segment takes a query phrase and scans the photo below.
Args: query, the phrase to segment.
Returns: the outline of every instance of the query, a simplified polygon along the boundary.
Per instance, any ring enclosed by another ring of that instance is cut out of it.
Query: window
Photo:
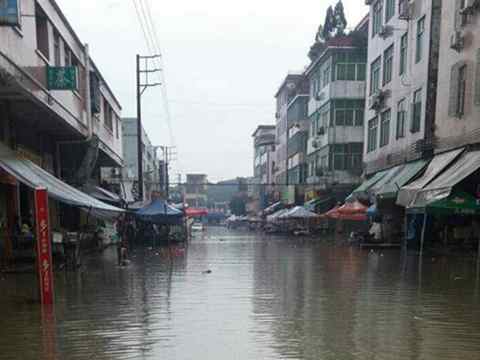
[[[361,169],[362,165],[362,157],[363,147],[361,143],[346,143],[344,144],[337,144],[333,145],[332,149],[333,153],[333,168],[336,170],[356,170]],[[322,159],[322,168],[327,168],[327,156]]]
[[[119,130],[120,124],[118,116],[114,115],[115,121],[115,126],[116,124],[115,129],[116,139],[119,139]]]
[[[44,57],[48,60],[50,59],[49,48],[49,42],[48,21],[47,16],[37,3],[35,7],[36,34],[37,48]]]
[[[395,12],[395,0],[386,0],[386,5],[385,18],[385,22],[387,22],[394,16]]]
[[[380,87],[380,75],[381,61],[381,57],[379,57],[371,64],[371,68],[370,89],[370,94],[373,94],[379,91]]]
[[[400,42],[400,59],[399,74],[402,75],[405,73],[407,66],[407,61],[408,41],[408,33],[406,33],[402,35]]]
[[[414,96],[412,113],[411,126],[411,132],[414,133],[420,131],[421,123],[422,101],[422,90],[420,89],[416,91],[415,90]]]
[[[71,51],[65,41],[64,43],[64,66],[66,67],[71,66]]]
[[[457,107],[456,112],[458,116],[460,116],[464,115],[465,106],[465,102],[466,80],[466,69],[467,71],[466,65],[464,65],[459,68],[458,79],[458,86],[457,103]]]
[[[425,15],[424,17],[419,20],[418,19],[417,25],[416,46],[416,53],[415,60],[416,58],[416,63],[420,62],[422,58],[423,46],[424,39],[425,25]]]
[[[389,144],[390,132],[390,130],[391,110],[389,109],[381,114],[380,136],[380,148]]]
[[[372,119],[371,119],[368,124],[368,130],[367,147],[367,151],[370,152],[376,150],[377,146],[377,138],[378,122],[378,118],[376,117]]]
[[[329,66],[325,68],[323,72],[323,87],[324,87],[330,83],[330,66]]]
[[[360,81],[365,81],[366,79],[366,64],[357,64],[357,80]]]
[[[336,66],[336,80],[361,81],[365,81],[365,64],[352,64],[338,63]]]
[[[60,36],[57,30],[54,30],[54,56],[55,66],[61,66],[61,62],[60,45]]]
[[[355,112],[355,126],[363,126],[364,120],[364,110],[362,109],[357,109]]]
[[[335,124],[338,126],[344,126],[345,124],[345,110],[336,110],[335,115]]]
[[[105,127],[109,129],[111,131],[113,131],[113,121],[112,117],[113,115],[113,111],[110,106],[106,99],[104,99],[104,121]]]
[[[383,0],[379,0],[373,5],[373,9],[372,30],[372,37],[379,33],[382,26],[383,8]]]
[[[405,103],[406,103],[405,99],[403,99],[398,103],[397,108],[397,116],[396,133],[396,137],[397,139],[405,137],[405,132],[406,112],[406,107]]]
[[[383,75],[383,85],[387,84],[392,80],[393,64],[393,56],[394,52],[393,43],[384,53]]]

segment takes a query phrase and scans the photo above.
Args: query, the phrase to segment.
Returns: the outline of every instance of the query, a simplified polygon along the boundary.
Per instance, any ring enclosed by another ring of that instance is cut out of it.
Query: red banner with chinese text
[[[35,194],[36,231],[37,245],[37,258],[41,303],[44,304],[53,304],[54,298],[52,263],[52,258],[50,236],[49,219],[48,196],[46,189],[36,189]]]

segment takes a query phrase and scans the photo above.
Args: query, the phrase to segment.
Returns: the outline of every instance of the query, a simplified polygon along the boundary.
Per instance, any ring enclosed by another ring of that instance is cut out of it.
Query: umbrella
[[[339,212],[344,215],[363,214],[367,214],[368,207],[364,205],[358,201],[353,201],[355,202],[348,202],[346,203],[338,209]]]
[[[317,214],[310,211],[301,206],[297,206],[288,211],[280,216],[281,219],[304,219],[318,217],[318,215]]]

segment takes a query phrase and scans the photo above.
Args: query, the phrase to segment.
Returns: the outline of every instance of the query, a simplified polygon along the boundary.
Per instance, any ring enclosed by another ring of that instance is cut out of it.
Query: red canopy
[[[206,216],[208,215],[208,211],[205,209],[191,208],[187,208],[185,211],[186,216],[189,217],[199,217]]]
[[[339,220],[360,221],[367,221],[367,217],[366,212],[356,212],[356,213],[352,211],[353,207],[347,206],[349,204],[346,204],[341,207],[337,206],[335,207],[323,215],[323,217],[327,217],[333,219]]]
[[[347,215],[366,214],[368,209],[369,208],[358,201],[357,201],[350,203],[346,203],[337,210],[342,214]]]

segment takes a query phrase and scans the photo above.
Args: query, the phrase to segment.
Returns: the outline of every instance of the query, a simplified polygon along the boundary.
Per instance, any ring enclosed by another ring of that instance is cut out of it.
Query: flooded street
[[[80,273],[57,272],[55,322],[42,327],[40,307],[32,301],[35,294],[35,280],[32,274],[5,275],[1,282],[0,359],[298,359],[478,359],[480,352],[480,292],[475,263],[472,259],[425,259],[420,277],[417,260],[414,255],[403,260],[398,251],[371,253],[348,247],[336,247],[326,241],[276,237],[264,238],[260,235],[211,227],[205,237],[194,238],[187,249],[137,250],[127,268],[117,268],[115,249],[109,249],[101,256],[89,258]]]

